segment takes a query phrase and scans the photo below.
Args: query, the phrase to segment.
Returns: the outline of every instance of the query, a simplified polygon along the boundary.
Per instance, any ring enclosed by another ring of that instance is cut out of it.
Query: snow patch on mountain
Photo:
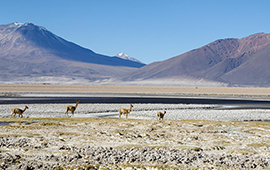
[[[139,63],[143,63],[135,58],[131,57],[124,53],[120,53],[115,56],[126,60],[134,61]]]
[[[21,27],[19,26],[25,25],[23,23],[17,22],[12,23],[16,26]]]

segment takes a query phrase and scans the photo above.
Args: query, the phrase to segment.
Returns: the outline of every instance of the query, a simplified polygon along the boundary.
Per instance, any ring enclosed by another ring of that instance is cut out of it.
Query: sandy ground
[[[9,93],[62,93],[69,94],[76,93],[85,94],[89,93],[91,94],[95,93],[100,94],[147,94],[170,95],[197,95],[195,96],[204,95],[211,95],[234,96],[255,96],[260,97],[258,96],[269,97],[270,95],[270,88],[253,88],[231,87],[190,87],[168,86],[131,86],[97,85],[67,85],[31,84],[0,84],[0,94],[5,95],[3,94],[9,95]]]

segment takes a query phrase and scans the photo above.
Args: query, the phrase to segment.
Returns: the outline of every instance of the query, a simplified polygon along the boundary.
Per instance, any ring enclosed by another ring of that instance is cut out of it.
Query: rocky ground
[[[100,110],[100,106],[106,110],[105,105],[96,104],[88,105],[93,109],[86,112],[82,110],[87,106],[79,105],[74,117],[68,118],[64,118],[61,105],[48,105],[46,109],[42,110],[35,110],[34,108],[39,106],[32,105],[25,113],[25,118],[1,118],[0,149],[0,167],[3,169],[182,169],[267,169],[270,165],[270,127],[268,122],[248,121],[234,121],[188,120],[175,120],[180,117],[171,116],[178,110],[181,116],[184,111],[188,114],[207,114],[214,107],[210,105],[172,105],[168,106],[167,110],[168,115],[165,115],[165,120],[154,120],[156,111],[166,108],[165,106],[157,107],[149,106],[149,110],[140,110],[148,107],[139,105],[130,115],[130,119],[114,119],[118,116],[116,112],[109,111],[105,112]],[[3,105],[1,112],[2,117],[10,114],[3,111],[14,106],[12,105]],[[257,113],[259,110],[247,110],[247,112]],[[99,118],[90,118],[90,115],[94,115]],[[111,107],[116,109],[122,104]],[[101,118],[104,114],[106,118]],[[55,109],[59,106],[59,110]],[[237,110],[241,112],[245,110]],[[55,108],[51,110],[48,108]],[[181,106],[182,110],[178,107]]]

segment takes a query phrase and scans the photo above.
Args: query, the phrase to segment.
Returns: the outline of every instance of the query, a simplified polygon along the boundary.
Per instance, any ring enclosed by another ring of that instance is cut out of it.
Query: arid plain
[[[187,87],[171,86],[134,86],[100,85],[62,85],[40,84],[0,84],[0,92],[3,93],[61,93],[76,93],[74,94],[81,93],[89,93],[126,94],[159,94],[161,95],[166,94],[179,95],[183,94],[186,95],[190,94],[195,95],[220,95],[225,96],[223,95],[238,96],[259,96],[270,97],[270,88],[238,87],[193,87],[185,86]]]
[[[65,117],[65,105],[70,104],[75,105],[76,101],[72,103],[38,103],[28,104],[29,109],[24,112],[24,118],[9,118],[12,107],[24,108],[24,104],[12,104],[6,103],[1,105],[0,114],[1,118],[0,149],[0,167],[4,169],[104,169],[177,169],[181,168],[186,169],[267,169],[270,165],[270,129],[269,122],[255,121],[253,120],[270,120],[270,110],[263,108],[220,109],[224,106],[220,104],[204,104],[136,103],[126,120],[124,115],[120,120],[118,116],[118,109],[122,107],[129,108],[130,103],[79,103],[74,115],[69,118]],[[207,87],[145,86],[76,85],[60,85],[38,84],[25,85],[1,84],[0,89],[1,98],[28,96],[52,95],[73,96],[89,95],[102,96],[111,95],[168,97],[215,98],[246,99],[268,101],[270,93],[270,88]],[[156,112],[167,110],[164,120],[157,120]]]

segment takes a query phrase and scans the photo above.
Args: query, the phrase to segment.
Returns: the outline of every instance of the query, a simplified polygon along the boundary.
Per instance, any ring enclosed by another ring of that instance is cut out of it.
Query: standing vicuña
[[[162,120],[161,119],[163,120],[164,116],[166,113],[166,111],[163,112],[165,113],[159,112],[157,114],[158,120]]]
[[[25,106],[24,110],[17,108],[13,108],[10,116],[11,116],[13,115],[15,118],[16,114],[20,115],[18,116],[22,118],[23,117],[23,113],[24,113],[26,109],[29,109],[27,108],[29,107]]]
[[[119,109],[119,117],[120,119],[122,114],[126,114],[126,120],[127,118],[129,113],[130,113],[133,106],[131,103],[130,108],[131,109],[127,109],[123,108]]]
[[[74,114],[74,113],[78,105],[78,103],[81,101],[78,100],[75,106],[70,105],[66,106],[66,112],[65,113],[68,117],[68,111],[71,111],[73,116]]]

